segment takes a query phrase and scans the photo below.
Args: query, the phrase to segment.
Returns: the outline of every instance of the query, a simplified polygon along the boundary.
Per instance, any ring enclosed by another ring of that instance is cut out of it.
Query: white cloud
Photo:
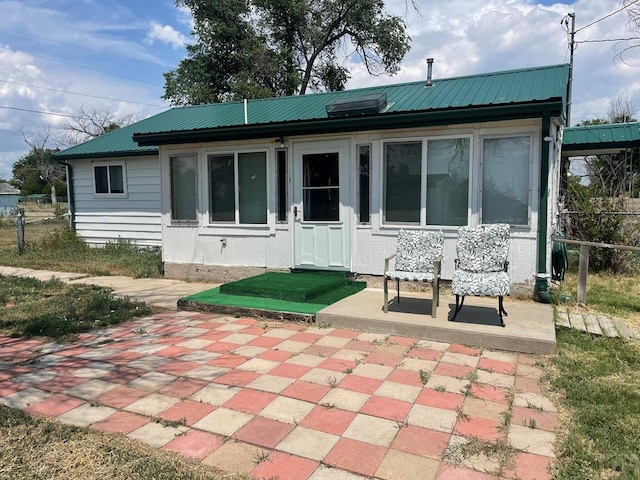
[[[147,32],[147,36],[145,41],[148,45],[152,45],[156,40],[170,45],[175,49],[183,47],[188,43],[188,38],[180,32],[169,25],[162,25],[157,22],[152,22],[150,30]]]

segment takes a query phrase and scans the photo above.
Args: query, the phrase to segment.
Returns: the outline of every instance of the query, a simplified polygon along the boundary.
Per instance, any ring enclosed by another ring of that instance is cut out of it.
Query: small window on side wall
[[[94,185],[94,193],[97,195],[103,195],[107,196],[111,195],[122,196],[126,195],[125,173],[124,164],[111,164],[109,165],[94,165],[93,169]]]
[[[371,145],[358,145],[358,176],[359,180],[358,187],[358,220],[360,224],[370,224],[370,209],[371,187]]]

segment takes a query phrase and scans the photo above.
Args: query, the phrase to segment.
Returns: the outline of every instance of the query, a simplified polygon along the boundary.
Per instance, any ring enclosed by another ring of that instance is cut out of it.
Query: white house
[[[364,274],[382,274],[384,257],[394,251],[399,228],[433,229],[445,232],[444,279],[452,276],[458,225],[505,222],[511,224],[510,274],[514,284],[549,278],[550,236],[556,218],[561,139],[569,66],[558,65],[318,94],[174,108],[104,137],[104,152],[89,142],[56,155],[72,164],[77,228],[83,236],[106,238],[138,234],[141,217],[159,220],[165,271],[170,273],[234,267],[332,269]],[[133,135],[133,142],[119,152],[110,147],[109,135]]]

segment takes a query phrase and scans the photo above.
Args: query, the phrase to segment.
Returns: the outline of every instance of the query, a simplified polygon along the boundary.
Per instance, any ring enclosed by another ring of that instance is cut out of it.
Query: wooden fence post
[[[21,209],[19,209],[17,219],[17,248],[18,254],[22,254],[24,247],[24,230],[25,226],[23,213]]]
[[[587,281],[589,262],[589,257],[590,245],[580,245],[579,267],[578,276],[578,281],[577,302],[580,304],[586,304],[587,285]]]

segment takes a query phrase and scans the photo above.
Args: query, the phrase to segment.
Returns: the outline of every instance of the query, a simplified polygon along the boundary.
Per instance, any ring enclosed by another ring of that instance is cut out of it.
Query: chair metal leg
[[[400,303],[400,289],[399,287],[400,283],[400,279],[396,280],[397,284],[397,303]]]
[[[388,280],[386,276],[385,275],[384,282],[384,296],[383,311],[384,313],[388,313]]]
[[[432,289],[433,287],[432,300],[432,311],[431,316],[436,319],[436,311],[439,304],[439,284],[438,279],[434,279]]]
[[[462,308],[464,302],[465,296],[462,296],[461,301],[460,299],[460,295],[456,294],[456,305],[453,317],[448,321],[455,321],[455,319],[458,313]]]
[[[503,320],[503,315],[508,317],[508,315],[503,305],[503,296],[499,296],[498,299],[498,310],[500,322],[502,327],[505,327],[505,324]]]

